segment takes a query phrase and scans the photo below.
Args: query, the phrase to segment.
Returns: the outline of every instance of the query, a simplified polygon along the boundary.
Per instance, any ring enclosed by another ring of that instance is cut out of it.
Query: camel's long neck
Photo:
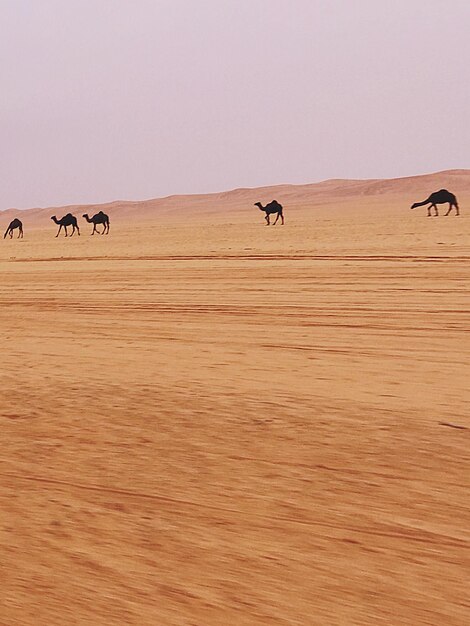
[[[85,220],[89,223],[92,223],[93,221],[88,215],[84,215]]]
[[[55,222],[53,223],[59,224],[60,224],[60,223],[56,217],[54,217],[56,216],[52,217],[52,220]]]
[[[429,198],[424,201],[415,203],[414,204],[415,207],[423,206],[431,202],[430,198]]]

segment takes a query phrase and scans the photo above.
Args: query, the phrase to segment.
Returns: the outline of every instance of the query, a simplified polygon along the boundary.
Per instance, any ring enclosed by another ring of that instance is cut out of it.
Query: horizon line
[[[105,206],[122,203],[129,204],[137,204],[159,200],[166,200],[179,197],[183,198],[209,196],[217,195],[223,193],[229,194],[238,191],[245,191],[281,187],[303,187],[313,185],[318,185],[330,182],[369,182],[392,181],[402,180],[453,173],[470,173],[470,168],[452,168],[437,171],[411,175],[382,178],[330,178],[319,180],[314,182],[296,183],[279,183],[255,186],[256,187],[236,187],[229,189],[198,193],[176,193],[163,196],[155,196],[139,199],[116,199],[107,201],[76,203],[62,204],[43,206],[36,206],[20,208],[16,207],[9,207],[5,209],[0,209],[0,213],[11,211],[22,211],[64,209],[71,207],[82,207]]]

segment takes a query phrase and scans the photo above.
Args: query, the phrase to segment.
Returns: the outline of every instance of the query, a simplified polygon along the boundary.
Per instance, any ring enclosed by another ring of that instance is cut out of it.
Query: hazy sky
[[[0,0],[0,89],[0,208],[41,206],[120,199],[141,199],[176,193],[194,193],[285,182],[299,183],[339,177],[392,177],[452,168],[470,168],[470,0]]]

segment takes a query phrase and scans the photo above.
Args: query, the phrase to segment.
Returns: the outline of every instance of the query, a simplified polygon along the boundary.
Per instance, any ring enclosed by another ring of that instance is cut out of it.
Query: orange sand
[[[91,227],[81,220],[82,238],[55,239],[56,227],[48,219],[57,210],[25,212],[25,239],[0,242],[0,324],[2,340],[0,494],[0,624],[10,626],[79,624],[177,626],[443,625],[468,625],[468,528],[470,257],[469,173],[457,172],[446,186],[459,196],[463,217],[425,218],[425,208],[409,212],[408,205],[443,185],[440,179],[395,182],[375,181],[376,191],[342,196],[346,182],[320,194],[305,188],[290,205],[278,190],[244,191],[206,200],[187,198],[154,205],[111,206],[111,236],[90,238]],[[274,197],[285,203],[286,226],[264,227],[262,214],[249,203]],[[0,213],[2,235],[11,216]]]

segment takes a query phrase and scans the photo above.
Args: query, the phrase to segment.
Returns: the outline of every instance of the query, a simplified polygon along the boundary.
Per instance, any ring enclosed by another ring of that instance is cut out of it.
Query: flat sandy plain
[[[54,239],[56,228],[48,218],[55,211],[25,213],[25,239],[0,242],[1,420],[0,485],[0,625],[28,625],[277,626],[431,625],[463,626],[469,624],[468,571],[469,508],[470,198],[469,173],[460,172],[462,217],[425,218],[425,209],[408,210],[420,188],[438,189],[441,181],[406,179],[391,193],[341,195],[342,182],[328,195],[328,207],[305,191],[303,204],[286,206],[286,226],[265,228],[262,215],[248,201],[271,200],[246,190],[215,199],[211,211],[201,210],[202,200],[178,199],[173,214],[112,205],[110,237],[90,237],[91,228],[82,221],[81,238]],[[0,213],[2,230],[10,219]]]

